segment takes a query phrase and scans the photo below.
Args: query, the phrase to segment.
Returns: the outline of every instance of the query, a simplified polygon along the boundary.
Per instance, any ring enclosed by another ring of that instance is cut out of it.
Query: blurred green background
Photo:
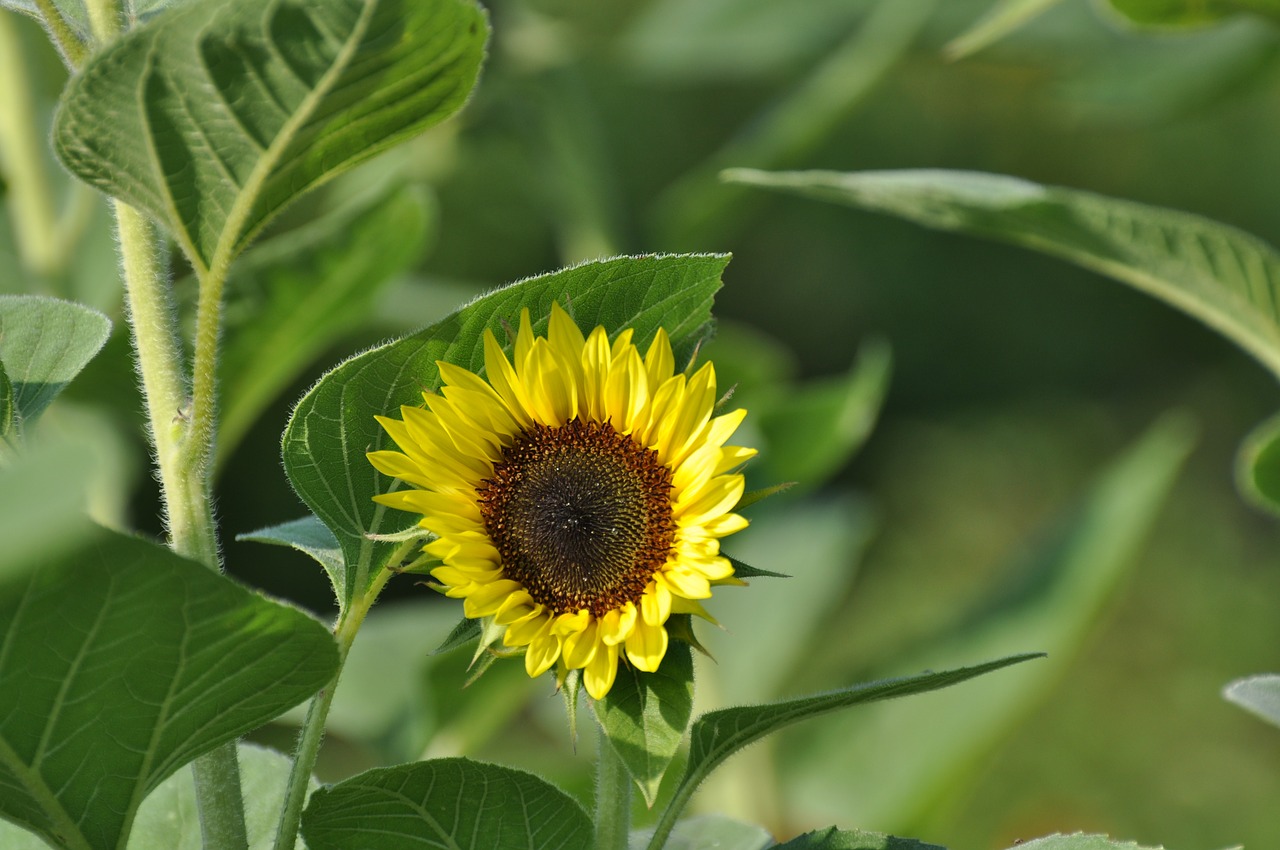
[[[753,528],[729,553],[794,578],[720,590],[710,607],[727,629],[699,631],[720,662],[700,667],[699,704],[706,708],[1027,650],[1054,651],[1020,691],[977,681],[945,694],[807,725],[738,757],[700,796],[701,808],[761,819],[780,836],[834,823],[916,836],[962,850],[986,850],[1053,831],[1098,831],[1180,850],[1280,843],[1280,735],[1219,697],[1229,679],[1280,668],[1280,531],[1235,494],[1231,470],[1238,440],[1280,402],[1273,380],[1233,346],[1167,307],[1094,274],[1022,250],[935,232],[853,210],[719,184],[719,168],[957,168],[996,172],[1196,212],[1280,243],[1280,30],[1247,16],[1184,32],[1128,29],[1099,3],[1064,0],[996,44],[956,61],[944,49],[988,10],[991,0],[618,0],[499,0],[489,5],[494,34],[483,82],[462,117],[313,194],[266,237],[286,240],[315,215],[339,215],[406,185],[422,212],[399,264],[349,268],[352,314],[329,324],[246,410],[243,440],[224,456],[218,498],[229,570],[246,581],[326,613],[328,585],[302,554],[233,540],[235,535],[302,515],[279,466],[279,439],[292,403],[325,369],[363,346],[427,323],[490,287],[599,255],[692,250],[734,253],[716,309],[723,325],[711,355],[753,415],[748,436],[766,451],[752,484],[798,476],[803,485],[752,510]],[[573,757],[560,703],[510,663],[456,697],[465,657],[425,658],[460,612],[404,578],[370,624],[321,766],[328,777],[411,756],[463,752],[541,771],[553,757],[558,780],[587,795],[586,755]],[[106,214],[87,200],[77,250],[54,275],[24,269],[8,226],[0,227],[0,281],[5,291],[49,291],[96,305],[117,319],[117,334],[43,426],[92,440],[105,460],[95,501],[99,516],[158,533],[156,496],[145,458]],[[1153,510],[1179,457],[1183,420],[1165,427],[1166,444],[1093,503],[1097,478],[1168,409],[1184,410],[1199,428],[1194,450],[1144,540],[1107,543],[1108,522],[1140,529],[1124,499],[1145,487]],[[21,24],[45,122],[66,76],[36,26]],[[1052,579],[1016,594],[1036,562],[1051,579],[1107,562],[1107,577],[1082,596],[1045,596]],[[232,286],[228,319],[248,326],[272,291],[268,271]],[[248,357],[223,383],[230,407],[265,364]],[[1054,556],[1092,534],[1103,542],[1072,559]],[[294,316],[305,301],[280,300],[275,309]],[[261,736],[287,746],[285,726]],[[290,284],[306,299],[309,276]]]

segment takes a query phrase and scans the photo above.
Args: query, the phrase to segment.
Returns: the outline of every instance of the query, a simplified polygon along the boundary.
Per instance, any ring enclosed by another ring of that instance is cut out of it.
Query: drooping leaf
[[[678,822],[664,845],[664,850],[706,850],[711,847],[720,850],[762,850],[776,846],[769,832],[758,825],[741,822],[721,815],[710,814],[692,817]],[[634,850],[644,850],[653,834],[653,829],[635,830],[630,837],[629,846]]]
[[[80,304],[43,296],[21,295],[0,295],[0,359],[11,387],[13,408],[19,424],[30,424],[100,349],[110,334],[111,324],[105,316]]]
[[[1235,681],[1228,685],[1224,691],[1224,698],[1274,725],[1280,726],[1280,675],[1270,674],[1250,677]]]
[[[890,661],[893,669],[910,669],[925,664],[949,664],[966,657],[1003,651],[1010,645],[1031,645],[1048,652],[1051,661],[987,681],[984,689],[955,689],[922,702],[869,707],[856,718],[839,718],[798,731],[780,757],[779,776],[788,804],[805,806],[807,811],[860,823],[910,824],[932,803],[969,778],[968,768],[1006,734],[1011,725],[1050,691],[1134,562],[1193,444],[1194,431],[1184,418],[1176,415],[1163,418],[1098,475],[1092,487],[1007,568],[996,592],[926,644]],[[856,766],[893,762],[893,772],[870,776]],[[938,724],[940,712],[948,723]]]
[[[368,850],[400,850],[408,846],[446,850],[590,850],[593,830],[588,816],[570,796],[536,776],[504,767],[454,757],[372,770],[314,793],[302,819],[303,836],[310,850],[348,850],[356,846]]]
[[[1039,838],[1018,844],[1008,850],[1164,850],[1158,846],[1139,845],[1135,842],[1115,840],[1103,835],[1075,833],[1070,835],[1056,834]]]
[[[728,258],[723,255],[668,255],[602,260],[522,281],[489,294],[430,327],[350,359],[325,375],[299,402],[284,433],[283,446],[285,470],[297,493],[337,537],[345,555],[346,573],[343,597],[349,600],[387,558],[394,544],[371,540],[365,535],[401,532],[416,522],[414,516],[375,505],[373,495],[390,491],[393,481],[376,472],[364,459],[364,453],[392,446],[373,416],[397,416],[401,405],[421,405],[423,390],[438,386],[437,360],[446,360],[478,372],[483,372],[483,331],[490,328],[501,341],[507,337],[502,322],[517,323],[522,306],[530,309],[536,330],[545,329],[552,301],[564,305],[586,331],[601,324],[614,333],[628,327],[635,329],[635,341],[645,350],[659,326],[665,328],[677,349],[677,363],[686,361],[696,341],[708,332],[711,302]]]
[[[217,441],[220,460],[227,457],[262,411],[325,347],[365,318],[388,283],[418,259],[424,245],[428,222],[428,208],[424,194],[415,187],[402,187],[353,209],[347,208],[253,247],[235,264],[228,282],[225,343],[219,365],[223,403]]]
[[[642,672],[629,665],[619,664],[616,681],[605,698],[594,703],[596,714],[607,740],[641,791],[647,804],[653,806],[663,775],[679,748],[692,713],[693,693],[693,669],[691,648],[686,642],[672,641],[657,672],[651,673]]]
[[[148,796],[140,808],[125,850],[202,850],[203,844],[193,777],[190,771],[182,770],[170,777]],[[291,758],[273,750],[242,743],[237,747],[245,814],[245,824],[250,850],[266,850],[273,845],[292,765]],[[314,777],[310,782],[308,795],[321,786]],[[305,850],[300,838],[295,848]]]
[[[1280,3],[1275,0],[1107,0],[1107,6],[1116,12],[1122,20],[1141,26],[1168,28],[1182,28],[1211,25],[1231,15],[1249,11],[1280,22]]]
[[[698,785],[720,764],[731,755],[754,742],[793,723],[857,705],[942,689],[1002,668],[1044,656],[1040,653],[1026,653],[972,666],[938,673],[928,672],[913,676],[861,684],[821,694],[759,705],[737,707],[711,712],[696,719],[692,727],[688,760],[685,771],[664,817],[677,815]]]
[[[840,470],[866,441],[874,426],[888,388],[892,362],[890,348],[884,341],[876,340],[863,345],[855,363],[846,376],[824,381],[813,381],[802,384],[780,402],[763,410],[757,424],[768,440],[768,451],[760,458],[769,478],[797,482],[806,489],[819,487]]]
[[[1074,190],[1046,186],[1007,176],[968,172],[933,170],[848,173],[822,172],[769,173],[742,169],[725,172],[727,180],[803,194],[897,216],[934,228],[983,236],[1019,245],[1062,258],[1128,284],[1168,302],[1224,334],[1280,376],[1280,255],[1270,246],[1245,232],[1198,216]]]
[[[488,31],[483,12],[469,0],[200,0],[166,9],[95,55],[66,87],[54,125],[55,148],[66,166],[83,180],[165,222],[198,270],[228,264],[269,220],[303,192],[455,113],[464,103],[476,80]]]
[[[272,602],[201,566],[148,542],[101,529],[87,544],[18,579],[0,582],[0,691],[6,695],[6,710],[0,717],[0,813],[44,835],[57,846],[106,850],[118,847],[144,797],[184,763],[265,722],[316,692],[337,670],[337,648],[326,628],[299,610]]]
[[[1000,40],[1062,1],[1060,0],[996,0],[986,13],[966,31],[949,42],[944,48],[944,53],[952,60],[969,56]]]
[[[1236,480],[1239,491],[1254,505],[1275,513],[1280,513],[1280,414],[1266,420],[1254,428],[1246,437],[1239,448],[1236,461]]]
[[[342,591],[345,579],[342,549],[332,532],[315,515],[307,515],[296,520],[238,535],[236,540],[287,546],[309,555],[323,567],[333,586],[340,603],[344,600]]]
[[[901,838],[885,834],[858,830],[843,830],[833,827],[825,830],[817,830],[800,836],[787,842],[774,845],[775,850],[945,850],[945,848],[913,839]]]

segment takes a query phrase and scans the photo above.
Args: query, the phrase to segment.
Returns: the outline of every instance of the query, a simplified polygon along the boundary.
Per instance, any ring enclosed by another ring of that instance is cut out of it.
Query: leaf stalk
[[[599,726],[596,779],[596,802],[594,814],[594,847],[598,850],[626,850],[628,843],[632,794],[632,780],[622,759],[614,750],[603,727]]]

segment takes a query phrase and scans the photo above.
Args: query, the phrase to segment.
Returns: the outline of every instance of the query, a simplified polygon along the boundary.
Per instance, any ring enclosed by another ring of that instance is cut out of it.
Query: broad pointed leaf
[[[86,546],[58,557],[22,579],[0,581],[0,692],[6,695],[0,718],[0,814],[40,833],[57,846],[101,850],[118,847],[145,796],[182,765],[266,721],[317,691],[337,670],[337,646],[325,628],[303,612],[272,602],[203,567],[149,542],[102,530]]]
[[[1006,241],[1065,259],[1128,284],[1168,302],[1226,335],[1280,376],[1280,255],[1269,245],[1243,231],[1194,215],[993,174],[936,170],[847,173],[726,171],[726,179],[815,197],[895,215],[926,226]]]
[[[842,830],[833,827],[825,830],[817,830],[800,836],[784,843],[774,845],[774,850],[945,850],[945,848],[913,839],[901,838],[885,834],[860,830]]]
[[[544,328],[553,301],[565,306],[586,331],[601,324],[613,332],[634,327],[636,343],[645,349],[659,327],[664,327],[677,348],[677,362],[682,362],[709,328],[711,302],[728,258],[722,255],[670,255],[614,259],[587,263],[508,286],[483,297],[428,328],[352,358],[328,373],[300,400],[284,433],[283,446],[285,470],[297,493],[338,538],[346,563],[345,599],[362,590],[373,570],[381,566],[395,544],[370,540],[366,535],[395,533],[413,526],[414,517],[376,505],[371,497],[391,490],[394,483],[367,464],[365,453],[392,445],[373,417],[379,414],[396,416],[401,405],[421,405],[423,390],[438,387],[437,360],[446,360],[481,373],[483,369],[483,331],[490,328],[502,341],[507,336],[502,324],[517,322],[522,306],[531,309],[536,329]]]
[[[80,304],[42,296],[18,295],[0,295],[0,359],[11,387],[13,408],[19,423],[31,423],[68,383],[74,378],[102,347],[110,333],[111,324],[105,316]]]
[[[614,685],[605,698],[596,702],[595,710],[609,744],[621,760],[641,791],[648,805],[653,806],[663,775],[679,748],[692,713],[693,693],[693,669],[691,648],[686,642],[672,641],[657,672],[642,672],[629,665],[620,664]]]
[[[537,776],[508,768],[455,757],[372,770],[314,793],[302,819],[303,835],[310,850],[398,850],[409,847],[449,850],[588,850],[592,845],[592,826],[589,817],[571,797]]]
[[[999,669],[1043,656],[1038,653],[1025,653],[973,666],[937,673],[927,672],[913,676],[867,683],[816,695],[760,705],[729,708],[702,715],[693,723],[687,767],[668,809],[678,813],[694,790],[719,764],[739,750],[768,735],[796,722],[857,705],[942,689]]]
[[[1224,694],[1226,699],[1276,726],[1280,726],[1280,675],[1271,674],[1255,676],[1234,681],[1225,689]]]
[[[1140,845],[1135,842],[1118,840],[1102,835],[1078,833],[1068,835],[1056,834],[1020,843],[1008,850],[1164,850],[1161,846]]]
[[[324,568],[341,602],[344,579],[342,551],[332,532],[315,515],[307,515],[296,520],[238,535],[236,540],[287,546],[304,553],[316,560]]]
[[[197,269],[228,264],[275,214],[309,188],[450,116],[463,105],[477,78],[488,30],[482,10],[469,0],[201,0],[167,9],[94,56],[66,88],[54,125],[55,148],[66,166],[80,178],[166,223]]]

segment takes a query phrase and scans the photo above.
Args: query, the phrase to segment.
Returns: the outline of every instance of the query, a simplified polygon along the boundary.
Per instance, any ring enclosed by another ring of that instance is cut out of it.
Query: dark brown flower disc
[[[534,600],[559,613],[588,610],[598,617],[629,602],[638,602],[652,576],[668,559],[675,531],[670,495],[672,484],[671,471],[660,463],[656,454],[606,423],[586,422],[576,419],[558,428],[538,425],[518,436],[477,492],[485,528],[500,553],[504,575],[525,587]]]

